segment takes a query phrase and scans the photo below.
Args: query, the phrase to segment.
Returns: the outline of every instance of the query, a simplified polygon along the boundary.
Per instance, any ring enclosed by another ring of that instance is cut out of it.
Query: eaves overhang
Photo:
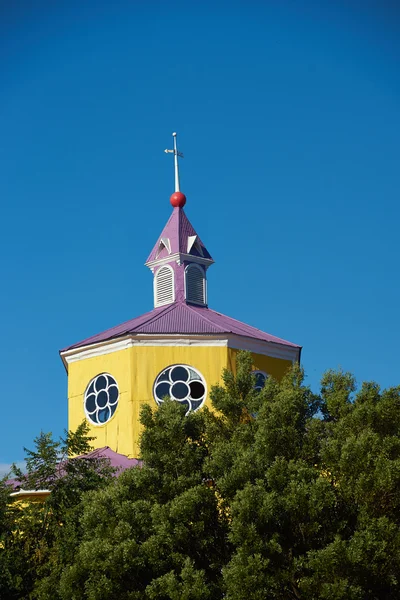
[[[183,264],[185,261],[190,262],[197,263],[203,265],[207,267],[214,263],[214,259],[189,254],[185,253],[178,252],[178,253],[171,254],[162,258],[149,261],[146,262],[145,265],[152,270],[156,267],[173,262],[175,262],[179,265]]]
[[[219,346],[238,349],[294,362],[300,362],[301,346],[292,346],[271,341],[267,341],[232,333],[224,333],[218,334],[146,334],[140,333],[127,335],[59,352],[67,373],[68,365],[74,362],[119,351],[133,347],[148,346],[175,346],[212,347]]]
[[[51,493],[50,490],[46,489],[40,490],[27,490],[21,489],[12,493],[11,492],[10,497],[14,498],[35,497],[41,497],[45,498],[46,497]]]

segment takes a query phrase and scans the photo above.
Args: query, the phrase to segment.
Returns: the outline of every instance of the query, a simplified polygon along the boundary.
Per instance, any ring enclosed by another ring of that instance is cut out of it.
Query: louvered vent
[[[185,273],[186,295],[186,300],[193,303],[202,305],[206,304],[206,283],[204,270],[198,265],[192,264],[187,267]]]
[[[157,307],[168,304],[174,302],[174,274],[172,268],[165,266],[158,270],[155,276],[155,307]]]

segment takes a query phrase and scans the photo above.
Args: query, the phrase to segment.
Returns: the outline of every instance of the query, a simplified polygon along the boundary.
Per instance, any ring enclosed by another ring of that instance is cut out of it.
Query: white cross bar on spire
[[[173,150],[165,149],[165,153],[173,153],[174,155],[175,177],[175,192],[179,192],[180,190],[179,173],[178,156],[179,157],[183,158],[183,153],[179,152],[177,148],[177,135],[175,131],[172,135],[174,139],[174,146]]]

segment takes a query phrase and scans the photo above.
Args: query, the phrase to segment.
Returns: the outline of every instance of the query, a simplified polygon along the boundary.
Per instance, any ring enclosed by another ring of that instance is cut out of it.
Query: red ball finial
[[[182,193],[178,191],[179,192],[175,192],[171,195],[170,200],[171,205],[175,208],[176,207],[183,208],[186,202],[186,196]]]

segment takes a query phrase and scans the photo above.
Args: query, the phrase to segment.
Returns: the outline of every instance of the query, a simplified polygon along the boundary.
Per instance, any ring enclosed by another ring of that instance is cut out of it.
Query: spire
[[[173,207],[183,208],[186,202],[186,197],[180,190],[179,168],[179,164],[178,159],[183,157],[183,153],[179,152],[177,148],[177,132],[172,133],[174,144],[174,149],[165,149],[165,153],[172,153],[174,156],[175,185],[175,192],[171,195],[170,200]]]
[[[179,171],[178,156],[179,157],[183,158],[183,153],[179,152],[177,148],[177,133],[173,131],[172,135],[174,140],[174,148],[173,150],[165,149],[165,153],[173,153],[174,155],[175,180],[175,192],[179,192],[180,190]]]
[[[182,260],[197,259],[201,262],[211,263],[213,260],[210,254],[187,217],[184,209],[178,208],[174,208],[169,219],[161,233],[146,262],[149,266],[155,261],[163,260],[164,263],[168,256],[176,260],[180,254]]]
[[[170,304],[183,302],[200,306],[207,306],[207,292],[206,271],[214,261],[188,219],[183,208],[186,202],[186,197],[180,190],[178,158],[184,155],[178,151],[176,140],[176,133],[173,133],[174,145],[173,150],[165,149],[166,153],[174,154],[175,176],[175,190],[170,199],[173,209],[172,213],[145,264],[150,268],[154,276],[154,303],[155,309]]]

